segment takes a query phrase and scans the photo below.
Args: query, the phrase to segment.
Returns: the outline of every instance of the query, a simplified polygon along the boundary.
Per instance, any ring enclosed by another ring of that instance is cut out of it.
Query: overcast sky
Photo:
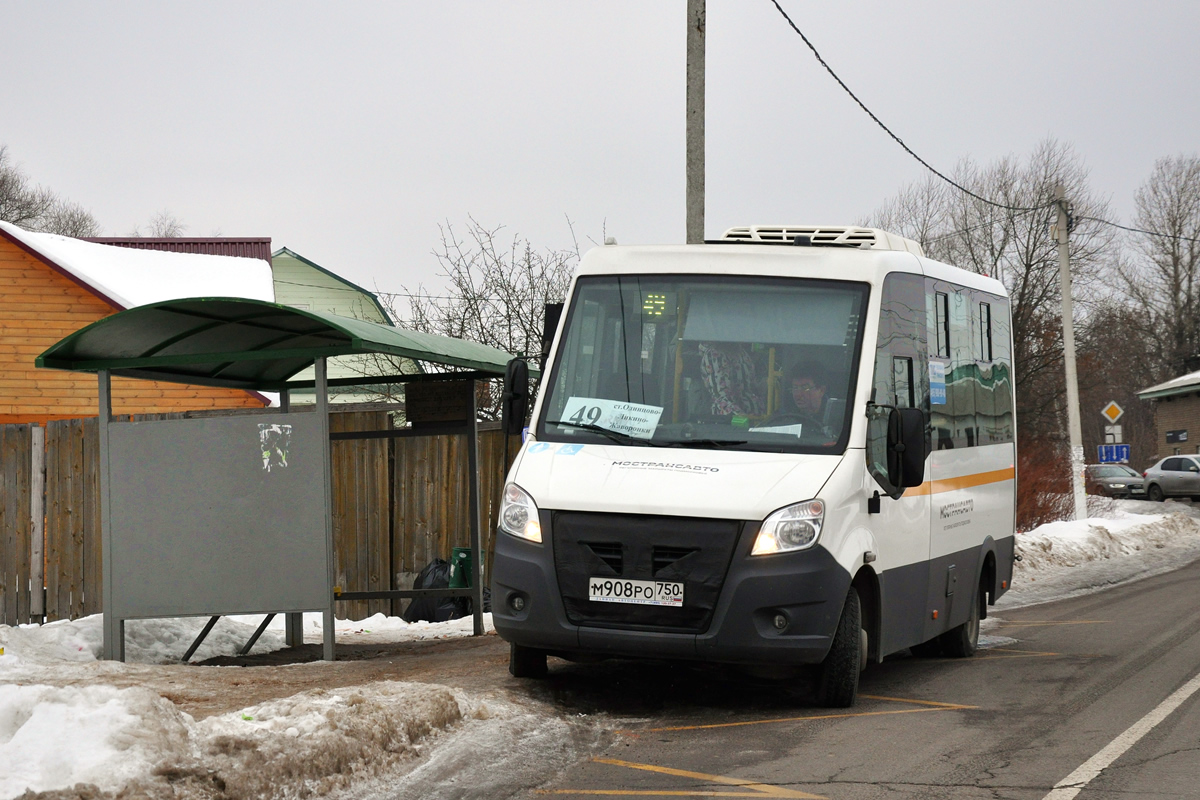
[[[621,243],[680,243],[684,237],[685,0],[322,3],[0,2],[5,40],[0,55],[0,142],[33,179],[90,209],[109,235],[125,235],[165,208],[188,225],[188,235],[265,236],[368,288],[389,291],[441,285],[433,256],[440,222],[462,226],[468,217],[526,236],[538,247],[569,246],[568,216],[585,248],[605,230]],[[1129,224],[1135,191],[1160,157],[1199,151],[1200,4],[1193,2],[781,2],[829,63],[876,114],[928,162],[946,171],[965,155],[983,163],[1008,154],[1023,156],[1047,136],[1072,144],[1091,171],[1093,186]],[[707,83],[707,236],[745,224],[856,223],[904,185],[921,177],[921,168],[864,115],[828,76],[768,0],[708,0]]]

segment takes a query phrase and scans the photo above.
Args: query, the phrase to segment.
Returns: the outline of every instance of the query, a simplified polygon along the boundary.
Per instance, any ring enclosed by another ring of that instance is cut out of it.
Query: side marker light
[[[933,610],[935,611],[932,611],[932,619],[936,620],[937,619],[938,619],[939,612],[937,610]]]

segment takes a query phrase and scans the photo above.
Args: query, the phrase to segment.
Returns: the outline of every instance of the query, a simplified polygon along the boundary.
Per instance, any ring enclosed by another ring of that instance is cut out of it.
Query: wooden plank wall
[[[30,622],[30,540],[31,530],[30,509],[31,457],[32,439],[29,425],[0,425],[0,623],[11,626]]]
[[[396,439],[338,440],[331,447],[336,584],[346,592],[412,588],[397,584],[400,573],[416,573],[434,558],[450,559],[452,548],[470,546],[466,436],[440,436]],[[46,437],[46,620],[77,618],[102,611],[102,561],[100,519],[98,420],[92,418],[49,422]],[[28,584],[30,452],[29,425],[0,425],[0,566],[0,623],[28,622],[28,593],[14,592],[13,586]],[[502,485],[506,473],[504,437],[497,429],[480,431],[481,507],[485,572],[490,574],[490,555]],[[335,409],[331,414],[330,431],[385,430],[390,424],[386,410],[346,411]],[[400,614],[401,602],[377,600],[338,603],[337,615],[359,620],[375,613]],[[509,464],[520,447],[519,437],[508,438]]]
[[[470,547],[469,497],[467,440],[465,436],[437,436],[394,440],[392,544],[393,550],[393,571],[397,573],[417,573],[434,558],[450,559],[453,547]],[[485,555],[485,581],[490,573],[493,536],[504,478],[520,446],[520,437],[509,437],[506,463],[504,437],[499,429],[481,431],[479,435],[479,461],[481,476],[482,551]]]
[[[97,418],[50,421],[47,426],[46,437],[46,621],[78,618],[102,611],[102,578],[99,469],[99,431]]]
[[[336,440],[331,443],[332,487],[332,508],[335,554],[335,585],[346,591],[388,590],[392,588],[390,539],[389,534],[389,439],[363,439],[359,440]],[[330,413],[330,432],[386,430],[391,424],[386,411]],[[384,600],[346,601],[337,604],[336,613],[344,618],[361,619],[376,613],[392,614],[392,602]]]

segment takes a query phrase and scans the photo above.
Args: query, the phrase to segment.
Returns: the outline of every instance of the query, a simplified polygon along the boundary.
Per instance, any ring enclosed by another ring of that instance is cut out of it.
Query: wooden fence
[[[335,440],[331,445],[336,585],[346,592],[411,588],[412,576],[434,558],[450,559],[452,548],[470,546],[466,437],[461,435],[389,439]],[[74,618],[102,611],[102,575],[100,515],[98,420],[92,418],[51,422],[45,429],[45,527],[43,547],[35,539],[31,511],[33,476],[33,438],[31,425],[0,425],[0,623],[9,625]],[[484,423],[479,436],[483,546],[488,571],[500,492],[507,468],[504,438],[496,425]],[[333,407],[330,416],[330,432],[388,429],[390,422],[388,411]],[[402,600],[340,601],[336,615],[358,620],[374,613],[399,614]],[[516,456],[520,438],[510,437],[507,450],[508,464]],[[44,583],[44,604],[39,608],[35,585]],[[37,569],[37,553],[43,554],[41,575]]]

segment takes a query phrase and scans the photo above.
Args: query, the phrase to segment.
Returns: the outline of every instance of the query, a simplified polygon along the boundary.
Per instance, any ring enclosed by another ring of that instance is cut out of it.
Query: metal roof
[[[1200,372],[1193,372],[1144,389],[1136,394],[1141,400],[1148,400],[1158,398],[1190,393],[1200,390]]]
[[[167,238],[145,237],[81,237],[82,241],[132,249],[136,249],[240,257],[259,258],[271,264],[271,237],[177,237]]]
[[[402,357],[502,376],[512,355],[486,345],[313,311],[301,310],[269,302],[236,298],[186,298],[141,306],[106,317],[68,336],[37,356],[36,367],[93,372],[107,370],[114,374],[145,379],[221,387],[275,391],[299,385],[288,380],[321,357],[374,353]]]

